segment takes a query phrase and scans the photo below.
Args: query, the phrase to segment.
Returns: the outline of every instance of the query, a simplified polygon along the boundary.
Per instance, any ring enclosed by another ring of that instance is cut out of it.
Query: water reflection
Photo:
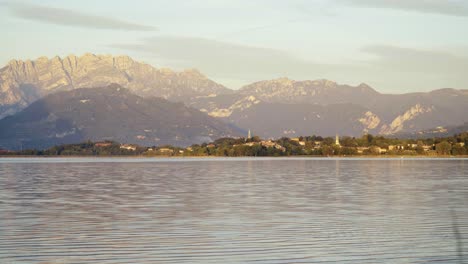
[[[450,209],[456,213],[459,231],[465,247],[468,243],[468,174],[465,160],[380,160],[286,159],[116,160],[35,160],[31,163],[21,160],[0,160],[0,261],[8,263],[218,263],[305,263],[328,262],[373,263],[422,263],[434,261],[445,263],[458,263]]]

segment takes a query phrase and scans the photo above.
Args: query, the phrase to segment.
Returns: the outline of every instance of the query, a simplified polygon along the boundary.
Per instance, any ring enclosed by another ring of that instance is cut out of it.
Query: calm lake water
[[[428,159],[222,159],[4,159],[0,160],[0,263],[277,263],[468,263],[468,160]]]

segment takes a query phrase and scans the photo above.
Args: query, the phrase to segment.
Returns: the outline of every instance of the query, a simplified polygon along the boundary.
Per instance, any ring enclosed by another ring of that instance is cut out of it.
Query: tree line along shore
[[[146,147],[133,144],[123,144],[113,141],[94,142],[90,141],[74,144],[59,145],[43,150],[32,149],[17,151],[0,150],[0,156],[150,156],[209,156],[230,157],[253,156],[375,156],[459,156],[468,155],[468,131],[448,137],[443,137],[419,139],[407,139],[389,138],[367,134],[360,137],[332,137],[310,136],[291,138],[284,137],[276,140],[264,140],[256,136],[245,138],[221,138],[209,143],[197,144],[186,147],[178,147],[169,145]]]

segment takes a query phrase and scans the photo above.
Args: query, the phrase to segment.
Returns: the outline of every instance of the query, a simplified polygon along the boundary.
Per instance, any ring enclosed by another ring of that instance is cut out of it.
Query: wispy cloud
[[[325,76],[334,69],[334,65],[328,65],[318,64],[298,58],[287,52],[281,50],[251,46],[239,44],[224,42],[211,39],[191,37],[169,36],[158,36],[146,39],[139,43],[129,44],[117,44],[110,46],[112,47],[134,52],[145,52],[145,54],[155,56],[159,62],[163,62],[172,67],[187,68],[195,67],[215,78],[228,79],[256,80],[264,78],[271,78],[285,76],[309,76],[309,78],[316,78]]]
[[[468,57],[464,55],[456,54],[442,50],[421,49],[401,47],[388,45],[375,45],[365,47],[361,51],[373,57],[365,62],[369,67],[359,74],[379,87],[384,87],[394,92],[399,91],[412,91],[419,90],[421,91],[447,87],[462,89],[468,87],[468,78],[466,78],[466,70],[468,67]]]
[[[468,5],[467,1],[463,0],[335,0],[338,2],[354,6],[362,7],[375,8],[383,8],[417,12],[422,13],[429,13],[454,16],[468,17]]]
[[[369,61],[374,67],[378,67],[388,69],[392,69],[393,72],[417,72],[429,74],[443,74],[464,76],[464,73],[468,67],[468,57],[462,55],[458,55],[443,51],[408,48],[386,45],[374,45],[363,48],[362,51],[375,56],[374,60]]]
[[[429,90],[444,87],[464,88],[468,86],[468,80],[465,76],[465,71],[468,67],[468,57],[443,51],[408,48],[388,45],[377,45],[367,46],[361,49],[363,58],[368,58],[349,62],[344,61],[340,63],[320,63],[298,57],[286,51],[238,44],[202,38],[173,36],[157,36],[132,44],[116,44],[111,47],[125,50],[132,53],[143,52],[146,59],[154,56],[152,60],[166,66],[181,68],[190,68],[195,67],[199,69],[210,77],[222,82],[225,80],[230,82],[225,84],[233,88],[240,87],[236,84],[245,84],[249,82],[280,77],[289,77],[297,80],[326,78],[342,83],[357,84],[361,82],[369,83],[379,89],[390,90],[394,92],[400,91]]]
[[[10,9],[13,15],[22,19],[60,25],[78,27],[97,29],[119,30],[134,31],[153,31],[158,29],[156,27],[138,24],[125,21],[118,19],[90,14],[69,9],[58,8],[39,5],[11,3],[5,3]]]

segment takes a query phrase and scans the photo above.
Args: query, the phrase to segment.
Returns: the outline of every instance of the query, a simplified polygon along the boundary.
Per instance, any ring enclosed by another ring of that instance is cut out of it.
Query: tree
[[[466,149],[460,145],[458,144],[457,144],[452,147],[452,154],[455,155],[465,155],[466,153]]]
[[[335,139],[331,137],[327,137],[323,139],[322,144],[324,145],[331,146],[335,144]]]
[[[451,151],[452,148],[451,144],[446,141],[443,141],[437,144],[436,145],[436,153],[439,155],[449,155]]]
[[[356,155],[357,153],[357,152],[356,148],[350,147],[343,147],[341,150],[341,155]]]
[[[373,144],[374,136],[370,134],[367,134],[363,136],[366,137],[368,145],[369,143],[369,146],[372,142]]]
[[[379,155],[380,153],[380,147],[376,146],[371,146],[369,149],[369,154],[374,155]]]
[[[321,152],[322,150],[322,155],[324,156],[328,156],[333,155],[333,148],[329,146],[325,146],[327,145],[323,146],[322,145]]]
[[[417,144],[416,148],[415,149],[416,153],[420,155],[423,154],[424,154],[423,142],[422,141],[418,141]]]
[[[358,145],[355,139],[356,138],[347,137],[349,136],[345,136],[340,139],[340,144],[344,147],[357,147]]]

